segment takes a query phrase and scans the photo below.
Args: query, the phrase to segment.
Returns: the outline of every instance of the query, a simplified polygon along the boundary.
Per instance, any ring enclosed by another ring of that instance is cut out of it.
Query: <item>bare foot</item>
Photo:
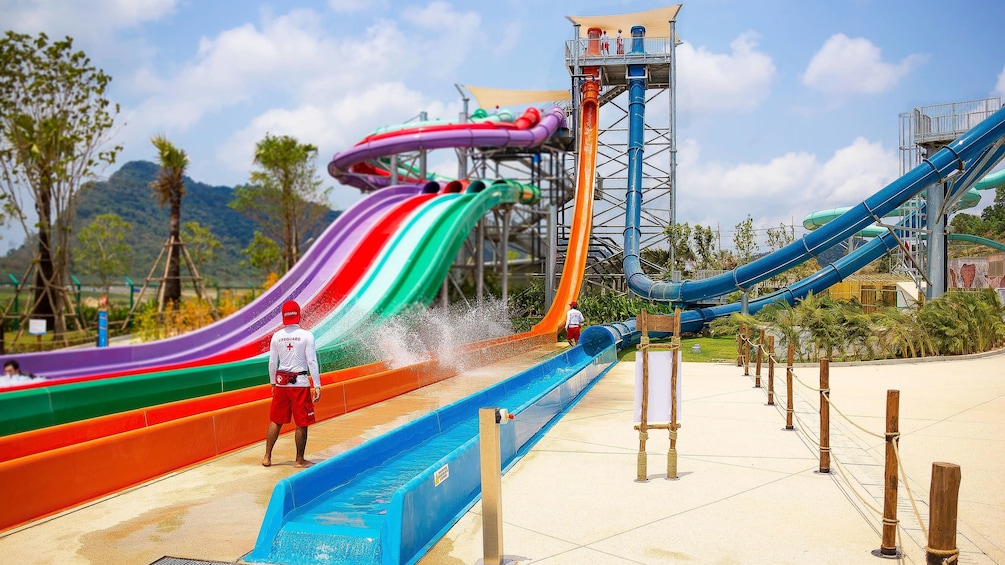
[[[262,465],[265,467],[270,467],[271,465],[271,458],[267,456],[268,457],[264,457],[262,461]]]
[[[296,461],[293,466],[295,468],[305,468],[309,467],[313,465],[313,462],[312,462],[308,460],[304,460],[300,461]]]

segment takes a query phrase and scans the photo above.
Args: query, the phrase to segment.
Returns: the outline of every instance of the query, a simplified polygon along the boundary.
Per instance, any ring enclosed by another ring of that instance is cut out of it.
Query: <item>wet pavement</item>
[[[900,449],[906,474],[922,520],[926,523],[932,462],[950,461],[962,467],[958,528],[959,564],[1005,564],[1005,490],[998,485],[1005,459],[1005,380],[1002,354],[964,359],[888,364],[830,365],[832,403],[847,417],[831,412],[832,473],[819,473],[817,368],[800,365],[794,394],[795,430],[785,430],[784,370],[776,378],[776,405],[768,406],[766,392],[733,364],[684,364],[677,480],[666,480],[667,432],[652,429],[647,446],[649,481],[636,481],[638,434],[632,423],[634,364],[619,362],[503,478],[504,561],[548,564],[719,563],[873,563],[880,544],[883,472],[886,390],[900,390]],[[252,549],[273,487],[278,480],[294,473],[292,433],[277,442],[273,468],[261,468],[262,442],[68,511],[0,534],[0,556],[8,563],[85,565],[150,564],[165,556],[234,563]],[[511,358],[311,427],[307,458],[325,460],[430,410],[478,391],[550,356],[565,346],[558,344]],[[482,549],[480,504],[475,504],[418,563],[425,565],[481,563]],[[899,503],[904,563],[924,563],[925,536],[902,486]]]

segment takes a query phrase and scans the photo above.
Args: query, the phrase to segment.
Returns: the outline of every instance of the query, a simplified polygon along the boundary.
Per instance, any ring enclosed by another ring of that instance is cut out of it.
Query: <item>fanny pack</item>
[[[305,371],[301,372],[297,372],[277,370],[276,373],[276,384],[280,386],[292,385],[297,383],[298,376],[303,375],[309,375],[309,372]]]

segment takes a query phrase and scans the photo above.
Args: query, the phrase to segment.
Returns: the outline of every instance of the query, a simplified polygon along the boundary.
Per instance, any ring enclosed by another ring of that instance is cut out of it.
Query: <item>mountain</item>
[[[115,213],[133,227],[129,240],[133,248],[134,257],[129,277],[139,285],[148,276],[168,237],[169,208],[158,206],[149,184],[156,179],[159,168],[155,163],[144,161],[133,161],[125,164],[105,181],[100,181],[81,191],[78,202],[78,209],[74,232],[78,232],[100,214]],[[248,267],[240,266],[245,257],[241,251],[248,246],[259,227],[249,219],[228,206],[233,197],[234,188],[223,186],[210,186],[185,176],[185,194],[182,200],[181,223],[194,221],[209,229],[221,244],[212,263],[204,267],[205,272],[201,274],[224,286],[232,284],[246,286],[249,281],[260,282],[261,275]],[[0,260],[0,273],[12,273],[19,278],[24,274],[34,250],[23,247],[11,251]],[[338,211],[328,210],[317,232],[327,227],[339,215]],[[166,259],[162,257],[154,277],[160,276]],[[307,233],[303,239],[308,240],[316,233]]]

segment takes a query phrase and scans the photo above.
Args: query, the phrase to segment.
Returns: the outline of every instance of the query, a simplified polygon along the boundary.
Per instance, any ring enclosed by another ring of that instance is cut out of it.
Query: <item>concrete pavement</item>
[[[964,360],[829,367],[832,403],[849,418],[831,412],[832,473],[819,474],[819,393],[797,382],[794,389],[795,431],[785,431],[784,369],[778,373],[776,406],[768,406],[765,389],[753,388],[754,378],[732,364],[685,364],[677,481],[665,479],[668,439],[665,431],[651,430],[647,446],[649,482],[636,482],[638,434],[631,424],[635,375],[631,363],[620,363],[577,404],[503,479],[504,563],[555,565],[588,563],[602,565],[679,563],[867,564],[886,560],[873,554],[881,545],[886,390],[901,390],[900,453],[922,520],[927,524],[931,462],[946,461],[961,465],[958,546],[962,551],[958,563],[977,564],[1005,563],[1005,491],[998,483],[1005,460],[1005,378],[1001,371],[1002,355]],[[481,563],[482,546],[480,505],[475,505],[428,553],[420,565]],[[898,518],[903,526],[900,563],[925,563],[925,538],[904,488],[900,486]],[[797,367],[796,375],[810,386],[820,384],[818,367]]]
[[[958,539],[963,564],[1005,564],[1005,490],[997,486],[1005,460],[1005,380],[1000,369],[1004,356],[892,364],[830,365],[833,404],[854,422],[832,414],[831,437],[834,473],[819,474],[817,393],[797,383],[795,391],[796,431],[784,431],[784,394],[767,407],[765,391],[733,364],[684,364],[678,480],[665,480],[667,432],[651,430],[647,447],[649,482],[635,481],[638,434],[632,427],[633,364],[620,362],[503,477],[504,548],[508,562],[524,564],[801,563],[874,563],[880,542],[882,497],[886,389],[901,390],[901,452],[909,482],[925,523],[932,461],[949,461],[962,466]],[[276,466],[261,468],[262,444],[231,453],[44,520],[0,534],[0,555],[9,563],[85,565],[148,564],[167,556],[235,564],[252,548],[274,483],[292,473],[292,435],[285,435],[276,446]],[[497,382],[555,352],[546,347],[312,427],[307,456],[316,461],[333,456],[429,410]],[[482,559],[480,504],[474,505],[419,562],[423,565],[476,564]],[[924,564],[924,536],[902,487],[899,514],[904,530],[902,563]],[[798,377],[812,386],[817,380],[816,366],[797,367]],[[784,393],[784,370],[779,370],[775,388]]]

